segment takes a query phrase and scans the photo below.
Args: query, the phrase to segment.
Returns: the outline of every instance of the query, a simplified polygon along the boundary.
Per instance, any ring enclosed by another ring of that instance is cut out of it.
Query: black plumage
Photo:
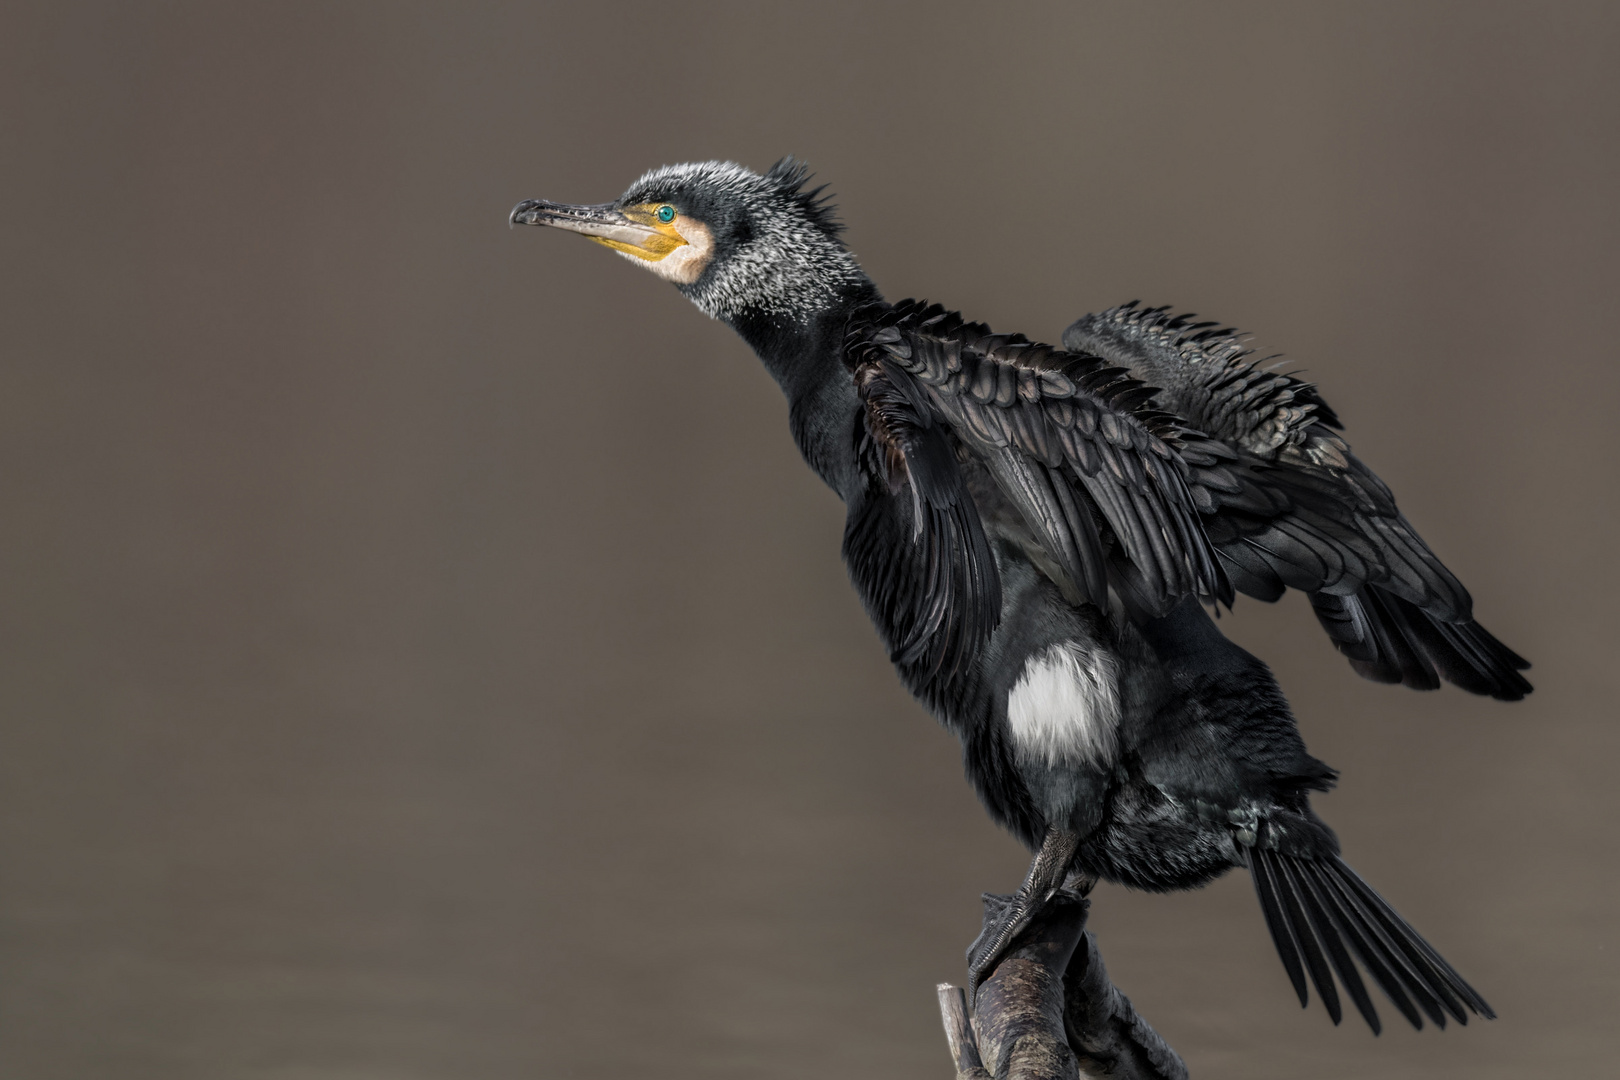
[[[1441,677],[1468,691],[1516,701],[1532,689],[1520,672],[1530,666],[1473,620],[1470,596],[1401,515],[1387,486],[1350,452],[1338,418],[1313,385],[1257,363],[1237,332],[1161,308],[1142,308],[1133,302],[1076,321],[1063,334],[1065,347],[1104,357],[1159,389],[1158,403],[1220,443],[1224,453],[1193,460],[1193,468],[1219,468],[1221,482],[1203,504],[1210,535],[1237,590],[1263,600],[1276,600],[1288,586],[1308,591],[1320,623],[1356,671],[1369,678],[1425,690],[1437,688]]]
[[[886,303],[847,250],[821,189],[806,194],[804,168],[787,160],[761,175],[725,162],[653,170],[615,202],[592,207],[525,201],[511,220],[581,231],[672,281],[702,309],[733,327],[754,349],[789,398],[791,432],[807,461],[848,506],[843,552],[852,578],[905,684],[962,742],[966,772],[990,813],[1036,852],[1028,877],[1000,920],[970,950],[970,979],[984,973],[1026,920],[1067,879],[1106,879],[1144,890],[1193,889],[1236,866],[1250,869],[1265,920],[1302,1005],[1312,984],[1337,1023],[1342,989],[1376,1032],[1380,1025],[1361,970],[1415,1026],[1492,1013],[1481,997],[1341,859],[1337,839],[1308,803],[1337,774],[1307,753],[1288,705],[1266,665],[1223,637],[1207,610],[1240,592],[1270,600],[1289,587],[1305,590],[1330,637],[1364,675],[1426,688],[1441,675],[1467,689],[1511,700],[1528,691],[1521,660],[1473,621],[1469,596],[1400,515],[1387,488],[1348,451],[1334,415],[1310,384],[1256,367],[1230,331],[1128,304],[1072,325],[1060,349],[1001,333],[919,300]]]

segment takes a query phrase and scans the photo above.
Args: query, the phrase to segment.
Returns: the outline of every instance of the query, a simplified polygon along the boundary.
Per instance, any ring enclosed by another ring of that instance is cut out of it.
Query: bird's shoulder
[[[864,394],[885,379],[906,385],[919,408],[925,403],[963,423],[969,440],[997,447],[1014,443],[1054,467],[1064,458],[1060,432],[1069,429],[1084,441],[1098,437],[1121,449],[1143,450],[1168,461],[1188,429],[1175,415],[1151,404],[1159,392],[1125,367],[1103,357],[1044,344],[1017,333],[998,333],[941,305],[921,300],[904,300],[894,304],[875,304],[856,312],[847,325],[843,359]],[[1084,462],[1090,456],[1081,448],[1076,455]]]

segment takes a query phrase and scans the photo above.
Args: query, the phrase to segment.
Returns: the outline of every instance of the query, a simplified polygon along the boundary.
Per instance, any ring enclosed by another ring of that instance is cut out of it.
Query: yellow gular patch
[[[645,204],[626,208],[622,211],[626,218],[638,225],[654,230],[652,234],[633,243],[601,236],[591,236],[590,239],[623,254],[651,262],[661,261],[687,242],[680,234],[676,227],[676,220],[666,223],[659,220],[656,215],[657,205]]]
[[[626,256],[638,260],[660,277],[679,284],[692,284],[699,278],[710,260],[713,244],[712,233],[702,221],[678,214],[669,222],[659,221],[656,211],[661,204],[645,204],[624,208],[622,214],[636,224],[654,231],[633,243],[599,236],[588,237]]]

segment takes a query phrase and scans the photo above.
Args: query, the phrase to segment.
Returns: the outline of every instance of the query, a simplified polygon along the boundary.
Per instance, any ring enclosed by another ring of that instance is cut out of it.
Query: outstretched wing
[[[908,301],[865,309],[850,321],[844,353],[865,407],[861,459],[872,481],[863,504],[853,507],[845,551],[881,626],[887,622],[890,652],[951,666],[987,636],[999,614],[999,593],[992,593],[983,518],[969,493],[967,476],[986,474],[1033,534],[1047,571],[1072,601],[1107,605],[1110,588],[1135,615],[1162,614],[1187,593],[1229,600],[1229,587],[1205,535],[1181,453],[1186,442],[1201,447],[1205,442],[1147,403],[1156,392],[1100,358],[1073,355],[1014,336],[996,335],[937,305]],[[902,518],[910,525],[909,549],[883,556],[878,535]],[[912,560],[906,569],[892,565],[895,559]]]
[[[1186,454],[1196,489],[1204,469],[1218,472],[1205,505],[1205,525],[1237,590],[1263,600],[1276,600],[1288,586],[1306,591],[1323,627],[1359,673],[1376,680],[1426,689],[1439,687],[1438,675],[1472,692],[1517,701],[1532,689],[1519,672],[1530,665],[1473,621],[1471,596],[1400,513],[1388,487],[1354,455],[1338,431],[1339,420],[1310,383],[1259,366],[1236,332],[1161,308],[1141,309],[1134,302],[1077,320],[1063,334],[1064,347],[1101,356],[1161,390],[1155,403],[1220,443],[1223,452]]]

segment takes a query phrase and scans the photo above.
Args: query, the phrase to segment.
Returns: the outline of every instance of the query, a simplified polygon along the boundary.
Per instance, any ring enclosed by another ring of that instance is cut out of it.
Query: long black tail
[[[1428,690],[1439,688],[1441,677],[1470,692],[1506,701],[1518,701],[1533,690],[1530,682],[1519,673],[1531,665],[1470,618],[1450,623],[1377,586],[1369,585],[1348,596],[1313,593],[1310,601],[1323,627],[1358,673],[1372,680]]]
[[[1333,977],[1334,972],[1376,1035],[1382,1026],[1352,957],[1351,952],[1415,1029],[1423,1028],[1423,1013],[1444,1029],[1447,1012],[1460,1023],[1467,1024],[1466,1008],[1488,1019],[1496,1016],[1488,1004],[1401,916],[1336,855],[1323,859],[1302,858],[1256,847],[1248,850],[1251,873],[1270,933],[1303,1007],[1308,1003],[1306,972],[1336,1025],[1341,1021],[1341,1008]]]

